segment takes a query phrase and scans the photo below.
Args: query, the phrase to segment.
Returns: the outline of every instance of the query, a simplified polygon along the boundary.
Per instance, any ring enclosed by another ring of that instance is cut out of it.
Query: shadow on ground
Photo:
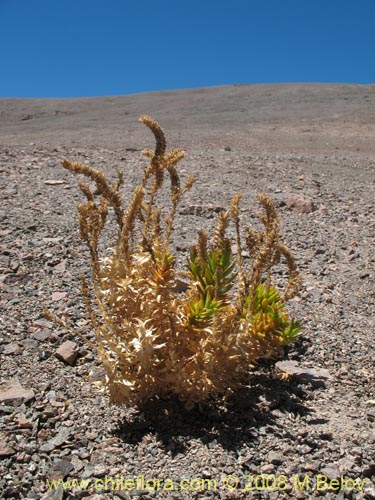
[[[259,440],[259,436],[270,432],[278,436],[278,413],[290,413],[303,416],[309,412],[302,402],[305,398],[305,393],[301,386],[293,382],[279,379],[269,373],[257,373],[251,375],[249,385],[232,395],[225,406],[221,405],[214,407],[196,407],[191,410],[187,410],[182,402],[175,398],[163,400],[157,399],[150,401],[140,410],[130,418],[118,421],[114,430],[114,434],[121,438],[125,443],[136,444],[142,440],[145,435],[152,434],[168,450],[174,455],[186,451],[186,443],[192,438],[198,439],[209,447],[218,443],[226,450],[236,451],[242,447],[244,443],[256,445]],[[284,427],[280,432],[286,437],[291,437]]]

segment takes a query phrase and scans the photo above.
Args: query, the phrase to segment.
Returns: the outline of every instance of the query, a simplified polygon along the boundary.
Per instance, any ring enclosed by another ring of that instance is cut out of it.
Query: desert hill
[[[104,147],[117,149],[142,147],[144,138],[143,128],[137,125],[137,118],[142,114],[152,115],[168,130],[170,139],[175,143],[180,137],[185,147],[234,146],[240,148],[259,150],[326,153],[332,151],[340,153],[375,154],[375,85],[327,84],[269,84],[265,85],[235,85],[155,92],[111,97],[51,99],[22,99],[6,98],[0,99],[0,144],[26,145],[31,142],[65,146],[78,145]]]

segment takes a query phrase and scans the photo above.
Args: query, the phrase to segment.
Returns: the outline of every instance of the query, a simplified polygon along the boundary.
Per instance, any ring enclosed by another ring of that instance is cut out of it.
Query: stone
[[[284,462],[283,455],[282,457],[279,453],[272,451],[270,453],[269,451],[267,458],[270,463],[275,465],[279,465],[283,463]]]
[[[328,464],[328,465],[322,468],[321,469],[321,474],[323,474],[329,478],[330,479],[336,479],[340,477],[340,471],[337,465],[333,464]]]
[[[53,292],[51,296],[51,300],[54,302],[56,302],[65,299],[67,295],[67,292]]]
[[[184,215],[188,215],[203,216],[203,217],[214,214],[217,214],[223,211],[225,211],[225,208],[221,206],[205,205],[191,205],[187,207],[180,210],[180,214]]]
[[[17,425],[19,428],[32,429],[33,429],[34,424],[22,415],[18,415],[16,419]]]
[[[286,205],[288,209],[299,213],[310,213],[316,210],[317,208],[315,204],[311,198],[306,198],[301,195],[294,193],[290,193],[286,201]]]
[[[14,455],[16,452],[12,447],[8,446],[2,446],[0,442],[0,459],[2,458],[6,458]]]
[[[51,331],[45,330],[40,330],[42,331],[38,331],[32,334],[32,337],[36,340],[41,342],[47,340],[51,335]]]
[[[52,438],[45,443],[40,446],[40,451],[45,452],[50,452],[56,448],[57,448],[64,444],[70,436],[72,431],[67,427],[61,427],[57,435]]]
[[[67,182],[63,180],[53,179],[48,179],[44,181],[44,184],[49,185],[59,185],[64,184]]]
[[[58,411],[57,409],[51,406],[47,405],[43,410],[41,414],[41,417],[44,419],[54,418],[57,415]]]
[[[68,476],[71,471],[74,470],[74,464],[69,461],[65,459],[55,461],[49,473],[49,478],[52,479],[63,479]]]
[[[19,402],[26,401],[34,397],[34,393],[32,390],[23,388],[20,383],[18,379],[12,379],[0,382],[0,403],[6,403]]]
[[[20,342],[24,349],[29,350],[34,349],[38,346],[38,342],[36,340],[32,339],[25,339]]]
[[[54,266],[54,268],[53,268],[55,273],[64,273],[66,269],[66,262],[65,260],[61,262]]]
[[[84,468],[84,463],[78,456],[74,455],[71,458],[71,462],[74,468],[74,472],[76,473],[80,471]]]
[[[95,466],[93,465],[86,465],[82,473],[81,474],[81,478],[83,479],[87,479],[91,477],[95,474]]]
[[[189,281],[185,279],[178,277],[177,277],[175,281],[175,291],[179,293],[182,293],[187,291],[189,287]]]
[[[100,382],[105,380],[106,375],[106,371],[102,368],[98,367],[94,367],[90,372],[89,374],[89,378],[90,382]]]
[[[339,465],[340,469],[343,474],[346,475],[353,470],[355,466],[355,462],[352,459],[345,457],[341,459],[340,458]]]
[[[305,492],[299,489],[297,489],[294,493],[295,499],[298,500],[302,500],[307,498]]]
[[[15,454],[16,452],[13,448],[13,447],[9,445],[7,439],[7,435],[4,433],[0,433],[0,459],[9,457]]]
[[[20,354],[21,350],[19,344],[15,343],[8,343],[4,348],[2,354],[5,355],[16,355]]]
[[[40,319],[36,320],[32,323],[32,325],[33,327],[38,328],[48,328],[50,325],[50,321],[43,318]]]
[[[364,486],[363,492],[365,496],[363,497],[367,500],[375,500],[375,486],[372,485],[368,483]],[[359,498],[358,496],[357,498]]]
[[[57,358],[68,364],[73,365],[78,355],[78,345],[74,342],[68,340],[61,344],[57,350],[56,349],[55,355]]]
[[[300,383],[305,384],[311,383],[312,387],[320,387],[325,386],[325,382],[331,379],[331,376],[328,370],[320,368],[305,368],[300,366],[297,362],[293,361],[278,361],[275,366],[278,370],[292,377]]]
[[[274,472],[275,468],[276,467],[272,464],[266,464],[261,467],[261,473],[264,474],[272,474]]]

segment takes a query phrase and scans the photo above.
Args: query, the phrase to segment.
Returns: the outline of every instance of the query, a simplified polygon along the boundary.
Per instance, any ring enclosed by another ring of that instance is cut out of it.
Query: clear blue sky
[[[375,83],[375,0],[100,0],[0,0],[0,97],[70,97],[126,94],[157,90],[241,83],[301,82],[326,82]]]

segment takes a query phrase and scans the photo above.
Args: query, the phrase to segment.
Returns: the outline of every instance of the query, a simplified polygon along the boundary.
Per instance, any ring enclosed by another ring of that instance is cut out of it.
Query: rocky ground
[[[188,412],[178,401],[158,401],[140,410],[113,407],[92,383],[101,373],[95,354],[75,335],[46,321],[41,310],[43,303],[88,336],[92,336],[81,298],[79,274],[89,272],[89,256],[78,236],[75,205],[81,198],[74,175],[62,169],[59,162],[64,158],[81,161],[104,169],[114,179],[118,165],[125,169],[126,195],[137,182],[145,162],[140,155],[140,147],[152,147],[152,136],[134,120],[137,142],[120,147],[118,135],[113,144],[85,145],[84,134],[79,136],[80,145],[72,143],[67,135],[49,132],[48,143],[42,138],[42,130],[27,137],[23,123],[18,124],[23,134],[9,139],[9,131],[0,135],[1,210],[0,299],[1,314],[0,447],[0,499],[79,498],[251,499],[322,498],[375,499],[375,353],[374,344],[375,236],[374,194],[375,151],[371,145],[372,123],[326,124],[321,135],[286,148],[278,129],[273,136],[267,123],[268,142],[260,135],[256,140],[250,131],[215,135],[208,131],[198,139],[180,124],[179,134],[174,128],[170,147],[188,147],[187,158],[179,164],[182,178],[193,173],[198,179],[178,210],[173,241],[181,266],[200,228],[213,228],[218,209],[227,207],[233,193],[243,192],[241,219],[244,225],[257,225],[257,192],[264,192],[274,200],[280,217],[283,240],[292,249],[304,279],[303,291],[289,303],[289,310],[304,324],[300,341],[285,351],[280,367],[291,376],[286,379],[280,377],[274,361],[261,362],[250,374],[248,387],[223,406],[202,413],[198,408]],[[47,481],[62,479],[79,480],[69,488],[49,492]],[[346,137],[340,148],[322,142],[327,129],[332,137]],[[302,122],[297,122],[287,126],[296,131]]]

